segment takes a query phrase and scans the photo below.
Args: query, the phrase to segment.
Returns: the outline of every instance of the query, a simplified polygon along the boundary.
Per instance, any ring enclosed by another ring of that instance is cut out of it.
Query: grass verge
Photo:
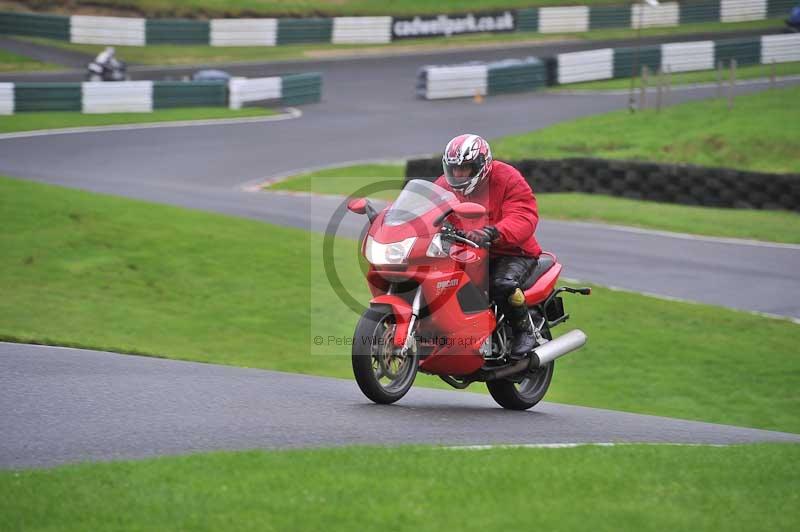
[[[212,119],[224,119],[269,116],[277,113],[271,109],[254,107],[237,110],[233,110],[222,107],[198,107],[155,110],[149,113],[128,113],[84,114],[77,112],[28,112],[5,116],[0,116],[0,133],[93,126],[116,125]]]
[[[63,67],[47,63],[40,62],[28,57],[16,54],[0,49],[0,73],[13,72],[35,71],[56,70]]]
[[[358,317],[341,303],[322,271],[321,235],[244,220],[4,178],[0,180],[0,248],[5,251],[0,256],[0,338],[15,341],[77,346],[208,362],[350,378],[349,348],[330,344],[315,348],[312,337],[350,338]],[[800,327],[792,323],[709,306],[671,302],[597,287],[592,297],[566,301],[575,326],[585,329],[591,340],[584,350],[560,362],[548,399],[552,401],[748,426],[800,432],[800,397],[796,392],[800,361],[795,355],[800,338]],[[359,301],[368,301],[368,291],[354,258],[358,243],[338,238],[334,255],[325,259],[335,263],[343,286]],[[447,387],[436,379],[422,376],[420,384]]]
[[[491,145],[497,157],[507,159],[585,157],[595,157],[673,163],[684,163],[778,173],[800,172],[800,109],[790,104],[800,98],[800,86],[766,91],[737,97],[733,111],[728,111],[727,100],[707,100],[676,105],[657,113],[653,110],[632,114],[625,110],[587,117],[559,124],[534,132],[495,139]]]
[[[577,83],[559,86],[557,90],[611,90],[630,89],[630,78]],[[697,83],[717,82],[717,71],[698,72],[675,73],[671,75],[671,86]],[[754,65],[743,67],[738,67],[736,71],[736,80],[758,79],[769,78],[772,73],[772,65]],[[795,75],[800,74],[800,62],[775,64],[774,70],[776,77]],[[727,81],[730,73],[727,67],[724,72],[723,79],[727,87]],[[656,78],[652,78],[648,87],[653,88],[657,83]],[[640,83],[638,77],[634,85],[638,90]]]
[[[631,39],[636,37],[636,31],[629,29],[610,29],[570,34],[543,34],[536,32],[519,32],[500,34],[483,34],[456,36],[445,38],[416,39],[380,45],[311,44],[299,45],[284,45],[272,47],[220,47],[184,45],[115,46],[118,56],[128,62],[149,65],[212,64],[219,63],[314,59],[341,55],[366,54],[370,55],[386,53],[458,49],[468,46],[501,46],[505,43],[537,43],[570,39],[597,41],[615,39]],[[649,37],[692,34],[696,33],[769,29],[781,26],[783,21],[775,19],[737,23],[710,23],[690,24],[669,28],[649,28],[641,30],[642,36]],[[18,39],[95,56],[101,47],[95,45],[73,44],[56,40],[26,37],[17,37]],[[508,55],[521,57],[531,53],[521,50],[516,54],[511,50]]]
[[[299,2],[292,0],[184,0],[178,2],[165,0],[75,0],[70,4],[71,9],[81,8],[88,9],[100,7],[106,10],[101,14],[108,14],[108,9],[116,9],[122,14],[136,13],[152,17],[229,17],[256,16],[305,16],[372,15],[405,15],[450,13],[474,10],[484,11],[536,6],[563,5],[564,0],[397,0],[387,3],[378,3],[371,0],[306,0]],[[619,0],[584,0],[581,5],[619,4]]]
[[[800,466],[800,445],[772,445],[726,447],[632,446],[553,449],[496,449],[480,451],[458,451],[425,447],[373,448],[263,452],[219,453],[128,462],[77,465],[48,470],[0,471],[0,491],[15,495],[0,499],[0,527],[4,530],[364,530],[445,530],[457,521],[460,530],[509,530],[530,528],[532,522],[543,530],[584,531],[589,521],[593,530],[702,530],[728,532],[751,530],[795,530],[800,520],[800,498],[796,489]],[[477,496],[482,504],[463,504]]]
[[[800,214],[787,211],[712,208],[669,204],[598,195],[575,193],[545,193],[536,195],[541,216],[546,219],[591,221],[700,235],[750,239],[774,242],[800,244]],[[404,178],[404,167],[400,165],[358,165],[349,167],[333,168],[304,174],[267,186],[267,190],[284,190],[308,192],[319,194],[353,195],[362,187],[379,182],[400,183]],[[378,199],[393,200],[400,188],[388,189],[369,195]]]

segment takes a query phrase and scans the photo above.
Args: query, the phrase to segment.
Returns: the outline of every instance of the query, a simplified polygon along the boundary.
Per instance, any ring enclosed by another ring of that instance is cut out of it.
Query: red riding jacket
[[[494,160],[488,178],[470,196],[464,196],[450,187],[443,175],[438,178],[435,183],[445,189],[453,192],[460,201],[468,201],[481,204],[486,208],[488,221],[486,225],[494,225],[500,233],[499,240],[495,241],[490,249],[491,255],[520,255],[538,258],[542,251],[534,235],[539,220],[536,200],[533,191],[517,169],[506,163]]]

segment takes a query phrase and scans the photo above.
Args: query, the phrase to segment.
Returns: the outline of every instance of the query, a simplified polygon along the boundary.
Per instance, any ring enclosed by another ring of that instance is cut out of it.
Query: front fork
[[[420,284],[416,289],[412,304],[412,311],[405,340],[400,353],[404,356],[413,343],[415,331],[416,322],[419,316],[420,310],[422,290],[422,286]]]

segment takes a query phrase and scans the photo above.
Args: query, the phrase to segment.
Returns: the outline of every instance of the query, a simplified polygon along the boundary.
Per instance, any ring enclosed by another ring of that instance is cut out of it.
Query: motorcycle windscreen
[[[441,209],[457,199],[454,194],[431,182],[423,180],[411,180],[405,186],[396,200],[387,211],[383,223],[388,226],[398,226],[412,221],[417,218],[434,209]]]

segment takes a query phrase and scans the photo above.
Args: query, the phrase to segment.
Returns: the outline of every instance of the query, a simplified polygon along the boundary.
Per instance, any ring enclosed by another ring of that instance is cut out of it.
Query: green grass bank
[[[692,102],[675,105],[658,113],[654,110],[632,114],[625,110],[582,118],[548,127],[538,131],[493,139],[493,152],[500,158],[511,159],[536,158],[595,157],[611,159],[627,159],[671,163],[684,163],[778,173],[800,173],[800,109],[790,104],[800,98],[800,86],[766,91],[737,97],[733,110],[729,111],[725,99]]]
[[[342,304],[322,271],[321,235],[245,220],[3,178],[0,182],[0,247],[5,251],[0,258],[0,338],[15,341],[77,346],[208,362],[350,378],[349,348],[312,345],[313,336],[351,337],[358,316]],[[570,326],[583,328],[591,338],[585,349],[559,362],[548,399],[552,401],[749,426],[800,432],[800,398],[796,392],[800,361],[795,355],[800,338],[800,327],[794,323],[703,305],[677,303],[596,287],[592,297],[567,299],[567,310],[573,314]],[[332,256],[324,258],[337,266],[342,286],[359,301],[368,301],[367,290],[356,263],[357,242],[338,239]],[[422,384],[447,387],[434,378],[419,378]]]
[[[610,196],[574,193],[537,193],[537,201],[541,218],[546,219],[588,221],[709,236],[750,239],[774,242],[800,244],[800,214],[784,211],[716,208],[689,206],[634,200]],[[404,179],[404,165],[366,164],[337,168],[332,168],[304,174],[266,186],[267,190],[280,190],[339,195],[358,195],[360,189],[374,183],[386,182],[393,188],[369,195],[377,199],[390,200],[395,198]]]
[[[26,56],[16,54],[0,49],[0,73],[15,72],[37,71],[56,70],[60,68],[59,66],[35,60]]]
[[[315,44],[274,46],[222,47],[181,45],[115,46],[117,56],[127,62],[148,65],[220,64],[218,63],[318,59],[341,56],[407,53],[435,50],[462,49],[466,47],[499,47],[509,44],[525,45],[576,39],[580,40],[597,41],[616,39],[634,39],[637,31],[629,29],[601,29],[582,33],[560,34],[543,34],[536,32],[520,32],[496,34],[479,34],[400,41],[381,45],[337,44]],[[665,36],[712,32],[726,32],[768,29],[779,27],[783,24],[779,19],[764,20],[736,23],[707,23],[687,24],[675,27],[642,29],[641,35],[645,37]],[[95,56],[102,48],[98,45],[73,44],[57,40],[28,37],[17,37],[18,39]],[[511,49],[509,57],[523,57],[532,53],[521,49],[517,54]]]
[[[179,0],[72,0],[69,8],[82,10],[101,9],[104,15],[110,10],[116,10],[122,14],[139,14],[152,17],[199,17],[280,16],[327,16],[350,15],[403,15],[451,13],[477,10],[481,11],[568,4],[560,0],[398,0],[384,3],[366,0]],[[621,0],[581,0],[580,5],[619,5]],[[61,8],[56,2],[38,2],[41,8],[59,12]],[[32,2],[18,2],[27,6]]]
[[[795,530],[800,520],[800,497],[796,489],[800,466],[800,445],[759,445],[726,447],[626,446],[607,448],[452,450],[422,447],[376,448],[350,448],[330,450],[227,453],[62,467],[57,469],[0,472],[0,491],[15,496],[0,498],[0,527],[4,530],[267,530],[362,530],[439,531],[457,524],[460,530],[475,531],[524,529],[533,526],[544,530],[583,531],[590,522],[592,530],[630,531],[696,530],[728,532],[766,530]]]
[[[772,65],[754,65],[736,68],[736,80],[767,79],[774,73],[775,77],[794,76],[800,74],[800,62],[774,64],[774,71]],[[627,90],[630,86],[630,78],[577,83],[560,86],[558,90],[568,91],[573,90]],[[718,82],[718,71],[703,71],[697,72],[676,73],[662,79],[665,85],[669,79],[671,86],[676,86],[688,84]],[[721,78],[727,92],[729,84],[730,70],[726,65]],[[647,86],[654,91],[659,78],[651,76]],[[637,92],[641,85],[641,81],[637,78],[635,85]],[[655,101],[651,97],[650,102],[651,108]]]
[[[19,113],[12,115],[0,116],[0,133],[97,126],[138,124],[198,120],[247,118],[272,116],[276,114],[275,110],[265,108],[251,107],[238,110],[233,110],[221,107],[180,108],[156,110],[149,113],[125,113],[85,114],[77,112],[33,112]]]

